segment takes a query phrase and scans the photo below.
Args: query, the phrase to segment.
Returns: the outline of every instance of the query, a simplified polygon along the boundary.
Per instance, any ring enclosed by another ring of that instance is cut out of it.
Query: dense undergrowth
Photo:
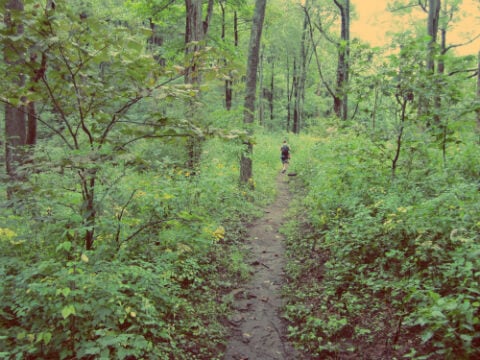
[[[62,150],[51,145],[36,151],[36,163],[46,162],[42,169],[31,173],[22,185],[26,190],[10,204],[5,200],[1,210],[0,239],[0,359],[142,359],[214,359],[220,357],[227,334],[221,320],[229,310],[222,299],[223,294],[248,276],[241,244],[244,233],[243,224],[257,213],[257,206],[271,200],[275,185],[270,180],[274,169],[261,159],[256,160],[257,191],[240,190],[238,186],[239,145],[212,138],[204,144],[200,170],[194,174],[179,162],[178,145],[137,143],[133,152],[118,155],[101,169],[98,176],[95,233],[93,250],[86,251],[82,236],[86,229],[82,222],[81,193],[75,179],[75,169],[61,166]]]
[[[386,141],[376,141],[352,129],[342,130],[331,124],[316,137],[305,137],[295,161],[295,169],[298,174],[299,194],[292,221],[284,229],[288,237],[288,276],[286,316],[290,321],[289,334],[301,349],[315,358],[348,358],[353,355],[371,359],[411,358],[416,359],[474,359],[480,357],[480,271],[480,248],[478,235],[480,226],[479,157],[480,151],[473,141],[462,141],[462,135],[458,135],[459,140],[449,146],[444,162],[438,146],[427,141],[412,138],[404,146],[398,171],[394,179],[391,172],[392,146]]]

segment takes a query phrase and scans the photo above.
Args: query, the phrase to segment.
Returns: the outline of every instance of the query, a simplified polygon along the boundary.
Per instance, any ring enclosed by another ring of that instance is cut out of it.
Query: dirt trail
[[[291,197],[288,188],[288,175],[279,175],[277,179],[278,194],[276,200],[265,211],[265,215],[253,223],[249,229],[248,234],[247,245],[251,251],[252,278],[243,288],[235,289],[231,294],[234,299],[233,306],[236,312],[228,319],[232,329],[231,334],[225,353],[224,360],[294,360],[305,359],[300,354],[296,353],[286,340],[285,324],[282,320],[280,312],[282,304],[281,293],[281,287],[283,282],[284,252],[284,238],[278,231],[283,222],[283,218]]]

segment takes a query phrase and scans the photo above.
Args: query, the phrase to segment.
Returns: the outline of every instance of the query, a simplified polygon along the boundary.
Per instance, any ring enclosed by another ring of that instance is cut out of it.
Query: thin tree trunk
[[[306,77],[307,57],[308,55],[307,46],[308,19],[305,15],[303,25],[303,29],[300,46],[300,57],[297,76],[295,96],[294,119],[293,132],[297,135],[300,131],[303,118],[303,109],[305,89]]]
[[[234,43],[235,47],[238,47],[239,42],[238,19],[238,14],[236,10],[234,13]]]
[[[440,115],[442,103],[440,94],[439,93],[442,88],[442,83],[445,70],[445,63],[443,57],[447,51],[446,46],[446,29],[442,27],[441,32],[441,49],[440,49],[442,56],[439,57],[437,65],[437,73],[438,75],[434,81],[435,84],[434,89],[435,94],[434,99],[434,108],[433,113],[434,123],[437,125],[441,125],[441,117]]]
[[[256,0],[255,10],[251,32],[248,57],[246,80],[246,92],[244,106],[244,123],[247,128],[253,123],[254,119],[256,93],[257,77],[257,70],[259,61],[260,45],[266,6],[266,0]],[[247,141],[245,150],[242,152],[240,166],[240,182],[243,184],[249,184],[253,187],[252,175],[253,177],[251,154],[252,156],[253,148],[251,141]]]
[[[290,64],[289,60],[290,58],[287,54],[287,61],[286,65],[287,75],[286,87],[287,101],[287,118],[285,126],[286,126],[285,130],[288,132],[290,128],[291,116],[291,108],[292,92],[293,88],[290,84]]]
[[[275,84],[274,80],[275,68],[275,62],[272,58],[271,68],[271,72],[270,91],[269,101],[270,115],[270,119],[271,123],[273,123],[274,117],[274,98]]]
[[[428,19],[428,23],[427,28],[430,39],[428,51],[427,66],[427,71],[431,74],[433,74],[435,69],[435,64],[434,60],[435,56],[435,49],[437,40],[437,36],[439,25],[439,17],[441,5],[441,0],[429,0]]]
[[[292,89],[293,109],[292,130],[295,134],[298,129],[299,114],[298,113],[298,98],[299,84],[298,86],[299,80],[299,71],[296,58],[294,58],[293,69]]]
[[[232,86],[232,82],[231,78],[227,78],[225,81],[225,108],[229,111],[231,110],[232,102],[232,93],[233,91]],[[222,19],[221,32],[221,36],[222,42],[226,42],[226,12],[223,0],[219,2],[221,9]],[[224,62],[225,66],[227,65],[227,61],[225,58]]]
[[[480,50],[478,53],[478,60],[477,79],[477,100],[480,104]],[[477,107],[476,111],[477,127],[480,132],[480,107]]]
[[[440,0],[428,0],[428,9],[427,32],[430,39],[427,50],[426,69],[428,78],[425,80],[427,81],[426,88],[431,88],[433,76],[435,72],[435,56],[437,41],[437,36],[439,24],[439,17],[441,5]],[[418,114],[421,116],[430,115],[431,111],[431,99],[423,93],[426,91],[421,90],[419,94]],[[427,119],[427,126],[431,126],[431,121]]]
[[[266,92],[263,85],[264,75],[264,51],[265,47],[263,46],[260,53],[258,69],[259,89],[261,89],[261,96],[259,96],[258,103],[258,117],[259,125],[264,126],[265,124],[264,114],[265,112],[264,99],[267,97]]]
[[[22,176],[18,173],[18,165],[22,163],[24,154],[23,148],[26,144],[27,135],[26,126],[26,110],[23,104],[15,106],[8,103],[5,106],[5,161],[7,174],[12,181],[16,181],[21,180]],[[11,35],[18,35],[23,33],[23,26],[18,18],[13,15],[14,12],[22,12],[24,8],[22,0],[9,0],[5,6],[5,13],[4,18],[5,24]],[[8,67],[23,64],[25,60],[22,56],[23,52],[21,49],[16,49],[14,44],[7,38],[4,41],[4,60],[7,66],[7,71],[11,72]],[[24,77],[19,73],[14,85],[21,86],[24,84]],[[9,197],[14,193],[7,191]]]
[[[397,101],[399,102],[401,108],[400,121],[400,128],[397,135],[396,148],[395,155],[392,161],[391,171],[392,181],[396,176],[396,172],[398,165],[398,161],[400,157],[403,140],[403,135],[405,126],[406,116],[406,111],[408,100],[404,97],[397,97]]]
[[[338,0],[333,0],[340,12],[341,18],[341,42],[338,46],[338,61],[337,70],[336,95],[334,98],[334,110],[337,116],[344,120],[348,120],[348,89],[347,89],[349,78],[349,56],[350,52],[349,48],[350,36],[350,0],[344,0],[342,4]]]

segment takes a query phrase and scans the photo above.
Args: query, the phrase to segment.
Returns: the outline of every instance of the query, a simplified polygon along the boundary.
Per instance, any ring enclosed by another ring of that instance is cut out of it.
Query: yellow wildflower
[[[225,228],[222,226],[220,226],[212,233],[215,238],[217,241],[223,239],[225,235]]]

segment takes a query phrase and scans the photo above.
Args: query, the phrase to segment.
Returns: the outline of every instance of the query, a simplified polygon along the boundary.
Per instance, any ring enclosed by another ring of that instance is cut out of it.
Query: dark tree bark
[[[295,58],[293,72],[292,87],[293,111],[292,126],[292,130],[295,134],[297,130],[298,132],[299,115],[298,110],[299,110],[298,103],[299,94],[300,72],[299,65],[297,65],[297,62]]]
[[[303,118],[303,110],[306,78],[308,51],[307,39],[308,27],[308,19],[304,16],[303,28],[301,40],[300,45],[300,51],[298,69],[295,94],[294,114],[293,129],[292,128],[293,133],[298,134],[300,131]]]
[[[5,161],[7,174],[12,181],[21,180],[22,176],[18,172],[18,165],[23,162],[24,151],[23,150],[27,140],[26,121],[26,110],[23,104],[17,106],[7,103],[5,106]],[[23,26],[20,20],[18,14],[24,11],[22,0],[9,0],[5,6],[5,12],[4,19],[7,30],[10,35],[18,35],[23,33]],[[18,66],[24,64],[25,60],[23,56],[24,51],[15,47],[13,43],[6,37],[4,40],[4,60],[7,65],[7,71],[12,72],[10,66]],[[15,85],[22,86],[24,83],[23,75],[19,73],[15,81]],[[8,196],[13,195],[9,190]]]
[[[480,131],[480,50],[478,53],[478,59],[477,78],[477,100],[478,102],[476,111],[477,127]]]
[[[269,103],[270,115],[270,119],[273,123],[274,117],[274,104],[275,84],[275,76],[274,78],[275,72],[275,63],[274,59],[272,59],[271,64],[271,73],[270,90]]]
[[[203,40],[204,34],[204,25],[202,19],[202,0],[185,0],[186,10],[186,25],[185,38],[186,50],[185,50],[189,63],[185,71],[185,83],[194,85],[200,83],[200,79],[198,71],[198,65],[196,55],[200,50],[201,46],[200,42]]]
[[[261,96],[259,97],[258,106],[258,119],[259,123],[261,126],[265,125],[264,118],[264,100],[266,97],[266,89],[265,89],[263,84],[264,70],[264,54],[265,46],[263,46],[260,54],[258,68],[257,73],[259,81],[259,89],[261,89]]]
[[[428,23],[427,28],[430,39],[429,43],[427,63],[427,71],[432,74],[434,73],[435,69],[435,61],[434,63],[437,41],[437,37],[439,26],[439,21],[441,4],[441,0],[429,0],[428,17]]]
[[[225,81],[225,107],[228,111],[231,110],[232,105],[233,91],[232,84],[233,86],[232,79],[228,77]],[[224,1],[219,1],[219,2],[221,9],[222,16],[221,37],[222,41],[225,42],[226,40],[226,11],[224,3]],[[234,24],[234,29],[236,26],[235,24],[236,20],[236,13],[235,11]],[[225,65],[227,65],[227,60],[224,60]]]
[[[205,20],[202,20],[202,0],[185,0],[186,10],[186,29],[185,34],[186,56],[189,62],[185,72],[185,83],[191,85],[197,91],[197,95],[193,98],[188,106],[187,115],[188,119],[194,119],[198,118],[198,110],[196,105],[199,87],[201,80],[201,75],[199,71],[199,60],[196,54],[200,53],[204,46],[203,42],[207,33],[211,19],[213,10],[213,0],[208,0],[207,14]],[[195,135],[191,135],[187,143],[188,160],[187,165],[194,173],[200,160],[201,148],[201,140]]]
[[[244,106],[244,123],[247,127],[254,122],[255,105],[258,62],[259,64],[260,45],[266,6],[266,0],[256,0],[255,11],[251,31],[248,56],[246,80],[246,92]],[[243,184],[248,184],[252,185],[251,179],[253,174],[252,169],[252,161],[251,156],[253,148],[252,143],[248,141],[245,149],[242,153],[240,165],[240,182]]]
[[[338,57],[336,91],[337,96],[334,97],[334,112],[343,120],[348,120],[348,94],[349,70],[350,40],[350,0],[334,0],[335,5],[338,7],[341,17],[341,41],[338,47]]]
[[[439,21],[441,4],[441,0],[428,0],[428,8],[427,31],[428,35],[430,38],[427,51],[426,68],[428,77],[426,87],[431,88],[433,84],[429,81],[432,81],[435,70],[435,56],[437,45],[437,37],[439,26]],[[424,94],[425,90],[419,94],[418,115],[421,116],[430,116],[432,108],[432,98]],[[427,120],[427,126],[431,126],[431,121]],[[422,9],[427,10],[423,6]]]
[[[291,71],[290,66],[290,57],[287,55],[286,67],[287,73],[286,89],[287,97],[287,118],[285,126],[286,126],[285,129],[287,132],[290,131],[291,115],[291,106],[293,90],[293,86],[290,85],[290,81],[291,75],[290,76]]]
[[[441,118],[440,113],[442,104],[442,100],[439,91],[443,88],[442,79],[445,73],[445,62],[443,57],[447,53],[448,49],[446,44],[447,42],[446,38],[447,36],[447,26],[448,22],[445,20],[445,26],[440,27],[440,53],[442,56],[440,56],[437,62],[437,74],[440,75],[436,77],[435,84],[434,109],[433,114],[434,122],[437,126],[441,124]],[[443,16],[448,16],[447,6],[445,5]],[[453,15],[454,14],[450,14],[450,20]],[[439,27],[437,19],[437,28]]]

